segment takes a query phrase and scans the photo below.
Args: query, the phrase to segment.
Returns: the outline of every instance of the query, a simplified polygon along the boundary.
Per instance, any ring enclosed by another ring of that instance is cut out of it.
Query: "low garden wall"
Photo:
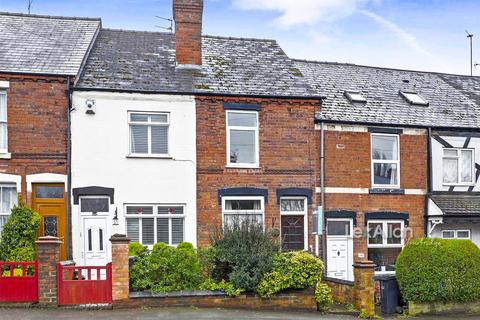
[[[355,305],[356,301],[355,300],[355,285],[353,281],[350,281],[332,278],[324,277],[323,282],[327,284],[330,288],[332,293],[332,297],[335,302],[347,305]]]
[[[408,302],[408,312],[409,316],[429,315],[433,315],[464,314],[476,315],[480,314],[480,302],[470,302],[466,303],[454,302],[429,302],[431,303],[423,302]]]
[[[280,310],[317,311],[317,305],[313,293],[313,289],[307,289],[305,290],[294,290],[280,293],[270,298],[262,298],[256,295],[250,294],[243,294],[237,297],[228,297],[225,293],[216,291],[171,292],[166,294],[145,292],[131,292],[128,300],[114,302],[113,307],[118,308],[166,307],[189,307],[222,308],[257,310]]]

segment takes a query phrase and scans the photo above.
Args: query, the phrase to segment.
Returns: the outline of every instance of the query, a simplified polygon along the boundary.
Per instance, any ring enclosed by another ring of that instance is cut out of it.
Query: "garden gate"
[[[95,304],[108,304],[112,303],[112,264],[108,263],[106,266],[63,266],[60,262],[57,266],[58,296],[58,305],[72,305]]]
[[[38,261],[33,262],[0,262],[0,302],[38,302]]]

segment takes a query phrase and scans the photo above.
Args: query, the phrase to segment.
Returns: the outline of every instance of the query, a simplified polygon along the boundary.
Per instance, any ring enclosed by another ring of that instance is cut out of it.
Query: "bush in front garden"
[[[148,250],[147,247],[137,242],[130,242],[128,246],[129,251],[128,253],[129,257],[136,257],[144,253]]]
[[[133,290],[137,291],[144,290],[150,290],[154,292],[167,292],[183,290],[193,290],[197,289],[202,280],[199,263],[195,250],[190,243],[183,242],[176,247],[171,247],[164,243],[159,243],[155,244],[152,251],[146,251],[137,255],[137,260],[133,265],[130,272],[131,281]]]
[[[256,290],[261,297],[269,297],[281,291],[288,289],[301,289],[315,286],[321,279],[323,268],[323,262],[318,258],[309,253],[301,251],[276,254],[273,260],[273,268],[271,272],[267,273],[257,286]]]
[[[397,280],[403,296],[406,300],[416,302],[444,302],[453,301],[464,302],[480,300],[480,249],[469,240],[425,238],[411,241],[405,247],[397,258],[396,267]]]
[[[0,261],[34,261],[36,256],[35,243],[37,232],[40,225],[40,215],[22,204],[18,206],[13,207],[11,214],[4,226],[1,234],[0,247]]]
[[[224,280],[233,284],[235,288],[242,288],[248,291],[254,291],[258,284],[265,274],[271,271],[273,256],[279,250],[279,246],[273,238],[270,233],[264,231],[263,226],[250,219],[234,220],[224,226],[212,239],[212,245],[215,256],[211,275],[214,280],[219,281]]]

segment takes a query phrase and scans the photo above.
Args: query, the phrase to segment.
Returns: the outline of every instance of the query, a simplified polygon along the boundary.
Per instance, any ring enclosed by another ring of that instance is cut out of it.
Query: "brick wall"
[[[0,81],[9,81],[10,86],[7,90],[8,132],[8,150],[11,154],[11,159],[0,159],[0,173],[22,175],[22,197],[29,201],[26,192],[26,185],[25,176],[29,174],[44,173],[52,173],[67,174],[68,97],[66,92],[67,86],[67,78],[61,77],[35,76],[0,74]]]
[[[222,217],[221,206],[218,201],[218,190],[223,188],[248,187],[268,189],[268,203],[265,203],[265,220],[267,229],[272,227],[272,220],[275,220],[275,227],[280,229],[280,215],[276,197],[276,189],[281,188],[300,187],[312,190],[314,200],[308,211],[309,243],[313,244],[311,217],[313,206],[318,202],[315,193],[315,186],[318,179],[319,158],[318,149],[319,138],[314,129],[314,113],[318,106],[318,101],[255,99],[245,99],[197,97],[197,208],[198,242],[201,247],[208,244],[211,233],[221,225]],[[226,113],[223,106],[223,102],[261,104],[262,109],[259,113],[260,168],[256,169],[238,169],[226,168]]]
[[[338,131],[325,130],[325,187],[358,188],[371,189],[371,162],[370,158],[371,146],[370,133],[366,132]],[[424,235],[425,195],[419,194],[392,195],[386,194],[351,193],[326,193],[326,211],[340,209],[351,210],[357,213],[357,227],[364,228],[364,213],[385,211],[394,212],[409,212],[409,227],[413,230],[409,237],[419,238]],[[405,189],[414,189],[418,191],[426,191],[428,170],[427,165],[427,136],[426,132],[418,134],[400,134],[400,188]],[[367,243],[366,238],[354,238],[354,252],[356,261],[358,253],[364,253],[367,258]]]

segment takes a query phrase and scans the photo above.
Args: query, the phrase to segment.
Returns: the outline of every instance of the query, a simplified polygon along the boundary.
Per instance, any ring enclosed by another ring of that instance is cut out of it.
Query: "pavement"
[[[320,320],[342,320],[357,319],[352,316],[342,315],[322,314],[314,312],[281,312],[216,309],[178,308],[150,309],[100,310],[58,309],[43,309],[31,308],[29,309],[0,309],[0,319],[25,320],[54,320],[58,319],[67,320],[78,320],[133,319],[148,320],[152,319],[173,320],[245,320],[249,319],[262,320],[309,320],[313,319]],[[457,316],[431,317],[416,317],[411,319],[420,320],[449,319],[461,320],[463,319],[467,320],[480,319],[480,317],[462,317]],[[402,320],[408,318],[403,316],[385,318]]]

